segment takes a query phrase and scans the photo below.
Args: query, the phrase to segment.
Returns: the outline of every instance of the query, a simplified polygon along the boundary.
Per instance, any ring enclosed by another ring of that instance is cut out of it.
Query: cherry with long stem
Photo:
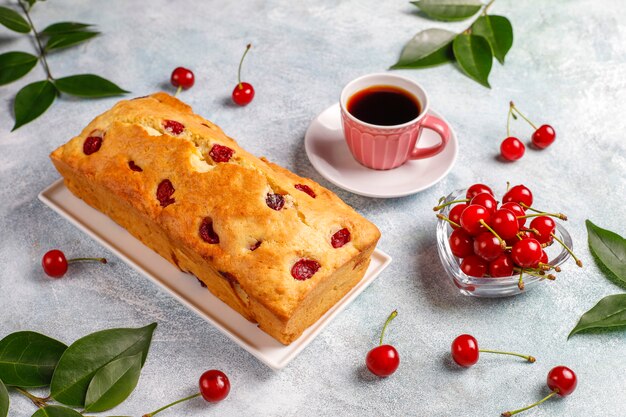
[[[495,232],[493,228],[492,228],[482,219],[478,221],[490,232],[497,238],[500,243],[502,249],[505,250],[507,247],[505,240],[500,237],[497,232]]]
[[[441,214],[438,214],[437,217],[438,218],[447,222],[453,226],[457,228],[461,228],[461,225],[455,222],[449,218]]]
[[[500,354],[514,356],[522,358],[533,364],[536,360],[533,356],[520,354],[519,353],[495,350],[487,349],[479,349],[476,338],[468,334],[462,334],[453,340],[451,347],[451,354],[454,361],[458,364],[464,367],[469,367],[477,363],[479,358],[479,352]]]
[[[379,341],[379,345],[369,351],[366,357],[366,365],[371,373],[379,377],[387,377],[393,374],[398,368],[400,361],[399,355],[396,349],[391,345],[387,344],[383,344],[384,337],[386,329],[391,321],[398,315],[397,310],[394,310],[388,317],[382,329]]]

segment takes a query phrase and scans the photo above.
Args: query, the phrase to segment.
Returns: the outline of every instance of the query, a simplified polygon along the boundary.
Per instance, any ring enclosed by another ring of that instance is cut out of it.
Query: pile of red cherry
[[[533,208],[533,194],[525,185],[517,185],[508,189],[499,205],[491,188],[483,184],[474,184],[466,191],[466,199],[457,200],[440,203],[434,210],[438,212],[449,206],[453,205],[447,216],[439,212],[437,217],[448,222],[453,230],[449,237],[449,244],[452,254],[462,260],[460,266],[463,273],[473,277],[509,277],[519,273],[519,288],[524,289],[523,273],[555,280],[555,275],[546,273],[550,271],[560,272],[560,268],[550,264],[544,248],[556,241],[560,244],[571,254],[579,267],[583,265],[570,249],[555,233],[556,225],[554,218],[568,220],[564,214],[546,212]],[[526,226],[528,219],[531,223]]]

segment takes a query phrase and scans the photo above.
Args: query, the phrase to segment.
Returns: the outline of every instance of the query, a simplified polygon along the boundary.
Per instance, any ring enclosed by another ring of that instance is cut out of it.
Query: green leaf
[[[8,415],[9,405],[10,401],[7,389],[5,385],[1,379],[0,382],[0,417],[7,417]]]
[[[42,35],[49,36],[59,34],[78,32],[86,31],[84,29],[91,27],[91,24],[87,24],[76,22],[60,22],[48,26],[39,33]]]
[[[392,69],[411,68],[422,68],[434,66],[449,62],[454,60],[452,49],[452,42],[456,35],[455,33],[441,29],[428,29],[417,33],[404,47],[398,62],[391,67]]]
[[[20,78],[28,73],[36,64],[38,60],[37,56],[22,52],[9,52],[0,55],[0,85],[7,84]]]
[[[60,403],[72,406],[83,406],[90,383],[95,374],[107,364],[117,359],[142,353],[141,365],[145,362],[148,352],[153,332],[157,324],[153,323],[145,327],[136,329],[127,328],[106,330],[97,332],[84,337],[73,343],[66,351],[61,358],[54,373],[51,384],[51,396]]]
[[[458,34],[453,42],[453,49],[454,55],[461,68],[468,76],[486,87],[491,88],[488,82],[488,78],[493,62],[493,56],[488,41],[484,38],[480,36],[464,34]]]
[[[58,79],[55,82],[56,87],[62,92],[76,96],[87,97],[104,97],[120,95],[129,92],[122,89],[115,84],[99,76],[91,74],[81,74]]]
[[[49,51],[69,47],[86,41],[98,35],[100,32],[84,31],[79,32],[63,33],[55,34],[49,37],[48,41],[45,47],[45,51]]]
[[[609,328],[622,326],[626,326],[626,294],[617,294],[608,296],[599,301],[596,305],[582,316],[576,326],[570,333],[568,338],[582,331],[595,328]]]
[[[12,131],[30,122],[43,114],[52,103],[56,97],[57,91],[53,83],[47,80],[29,84],[23,88],[17,93],[14,104],[15,124]]]
[[[446,21],[457,21],[464,20],[470,17],[480,10],[483,5],[480,0],[419,0],[410,2],[420,8],[425,14],[434,19]]]
[[[0,341],[0,378],[5,384],[23,387],[41,387],[49,385],[56,365],[67,346],[59,341],[38,333],[29,331],[23,331],[10,334]]]
[[[86,394],[85,405],[85,412],[100,412],[108,410],[122,403],[132,392],[135,388],[139,380],[142,365],[141,358],[141,352],[133,356],[122,357],[111,362],[100,369],[94,376],[90,383]]]
[[[21,33],[26,33],[30,32],[31,28],[27,21],[23,18],[20,14],[13,10],[5,7],[0,7],[0,24],[1,24],[11,30]]]
[[[472,25],[472,33],[476,35],[484,37],[490,44],[493,54],[500,63],[504,65],[504,60],[507,53],[510,49],[513,43],[513,29],[511,23],[506,17],[494,15],[485,15],[478,18]]]
[[[589,245],[592,252],[603,265],[607,268],[620,280],[626,283],[626,239],[613,232],[601,228],[592,223],[590,220],[586,220],[586,224],[587,228]]]
[[[80,413],[72,409],[66,407],[53,405],[49,405],[36,411],[31,417],[84,417]]]

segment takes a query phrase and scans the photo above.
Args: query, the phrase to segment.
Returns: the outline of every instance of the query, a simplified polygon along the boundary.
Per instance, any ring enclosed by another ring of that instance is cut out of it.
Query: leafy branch
[[[8,388],[28,398],[38,409],[31,417],[83,417],[83,414],[106,411],[122,403],[132,392],[138,383],[141,371],[147,357],[156,323],[140,328],[122,328],[99,331],[79,339],[69,346],[47,336],[32,331],[22,331],[10,334],[0,341],[0,417],[7,417],[10,401]],[[50,386],[50,394],[46,397],[37,397],[26,389]],[[50,404],[53,400],[66,406]],[[72,409],[79,408],[81,412]]]
[[[19,51],[13,51],[0,54],[0,86],[16,81],[27,74],[41,61],[47,79],[29,84],[24,87],[17,93],[14,103],[15,124],[12,131],[32,121],[44,113],[62,92],[74,96],[92,98],[122,95],[128,93],[110,81],[93,74],[84,74],[69,76],[61,78],[54,78],[47,60],[47,54],[53,51],[77,45],[96,36],[100,33],[89,29],[93,25],[76,22],[61,22],[50,25],[41,31],[37,31],[30,14],[31,8],[39,0],[17,0],[22,13],[6,7],[0,7],[0,24],[15,32],[24,34],[33,33],[37,55]]]
[[[482,11],[469,27],[460,33],[457,33],[442,29],[429,29],[419,32],[405,45],[398,62],[389,69],[416,69],[432,67],[452,62],[457,62],[461,70],[468,76],[482,85],[490,88],[488,80],[494,57],[502,64],[513,43],[513,31],[511,23],[506,17],[488,14],[489,9],[495,0],[491,0],[485,4],[478,0],[420,0],[411,2],[430,18],[443,21],[461,21],[471,17]]]

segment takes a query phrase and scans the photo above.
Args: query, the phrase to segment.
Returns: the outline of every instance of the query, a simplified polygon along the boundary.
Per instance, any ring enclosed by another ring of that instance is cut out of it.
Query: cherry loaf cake
[[[362,279],[380,235],[379,230],[330,191],[317,184],[243,150],[217,126],[195,114],[189,106],[163,92],[149,96],[121,102],[95,119],[77,136],[51,154],[52,161],[63,177],[66,185],[75,195],[107,215],[148,246],[182,270],[198,277],[212,293],[283,344],[290,344]]]

